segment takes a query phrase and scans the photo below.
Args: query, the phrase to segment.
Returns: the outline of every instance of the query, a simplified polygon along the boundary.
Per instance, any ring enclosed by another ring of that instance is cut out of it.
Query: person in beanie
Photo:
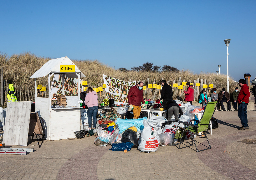
[[[185,95],[185,101],[190,102],[191,106],[192,105],[192,101],[194,101],[194,89],[193,89],[191,84],[189,83],[191,82],[187,82],[187,84],[186,84],[188,88],[187,87],[187,91],[184,91]]]
[[[219,102],[221,106],[221,109],[224,111],[226,111],[224,106],[223,103],[223,102],[227,102],[227,109],[229,112],[231,108],[230,99],[230,94],[224,90],[226,89],[224,87],[221,92],[220,92],[218,96],[219,98]]]
[[[237,100],[238,104],[238,115],[241,121],[242,127],[239,128],[239,130],[242,130],[249,129],[247,115],[247,106],[249,102],[250,92],[249,93],[249,88],[244,79],[240,79],[239,81],[239,85],[241,88],[240,92],[239,92]]]
[[[234,92],[233,93],[233,107],[235,110],[236,112],[237,110],[237,103],[238,93],[239,95],[238,87],[236,87]]]
[[[140,115],[141,109],[141,103],[144,103],[143,94],[143,82],[140,81],[138,84],[130,88],[130,90],[129,90],[127,98],[128,98],[128,104],[133,106],[133,109],[134,119],[138,119]]]
[[[163,101],[163,103],[162,104],[164,109],[167,110],[168,101],[169,101],[173,100],[172,95],[173,95],[172,88],[171,86],[166,83],[166,80],[163,80],[161,81],[162,85],[161,98]]]

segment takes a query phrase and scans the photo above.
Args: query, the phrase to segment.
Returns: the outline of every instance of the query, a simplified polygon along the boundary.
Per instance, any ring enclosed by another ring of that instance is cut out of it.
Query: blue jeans
[[[241,121],[242,126],[244,127],[248,127],[247,111],[247,104],[245,103],[239,103],[238,106],[238,115]]]
[[[92,128],[92,116],[93,118],[93,127],[96,128],[97,119],[96,115],[97,117],[98,110],[98,106],[92,106],[94,107],[89,107],[88,110],[87,114],[88,112],[88,119],[89,127]]]

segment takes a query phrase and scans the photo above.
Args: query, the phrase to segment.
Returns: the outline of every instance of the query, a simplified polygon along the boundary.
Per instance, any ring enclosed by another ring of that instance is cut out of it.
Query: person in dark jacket
[[[175,117],[175,121],[178,121],[180,116],[184,114],[183,113],[181,109],[177,103],[173,100],[170,100],[168,103],[167,107],[168,109],[168,121],[172,121],[171,120],[173,113]]]
[[[239,130],[242,130],[249,129],[247,115],[247,106],[249,102],[250,92],[249,93],[249,88],[244,79],[240,79],[239,81],[239,85],[241,88],[240,92],[239,92],[237,100],[238,104],[238,115],[241,121],[242,127],[239,128]]]
[[[238,87],[236,87],[234,92],[233,93],[233,107],[235,110],[236,112],[237,110],[237,103],[238,93],[239,95]]]
[[[226,111],[224,106],[223,103],[224,102],[228,103],[227,104],[227,109],[229,112],[231,108],[230,99],[230,94],[224,90],[226,89],[224,87],[221,92],[218,94],[219,102],[221,106],[221,109],[224,111]]]
[[[190,102],[191,106],[192,105],[192,101],[194,101],[194,89],[193,89],[191,84],[189,83],[191,82],[187,82],[187,87],[188,87],[187,91],[184,91],[185,95],[185,101]]]
[[[174,98],[172,98],[173,93],[172,91],[172,87],[166,83],[166,80],[162,80],[161,83],[162,81],[162,85],[161,98],[163,101],[163,103],[162,104],[164,109],[167,110],[168,101],[170,101]]]
[[[144,103],[143,94],[143,82],[140,81],[136,86],[131,87],[128,93],[128,97],[127,95],[128,100],[128,104],[133,106],[133,109],[134,119],[138,119],[139,115],[140,117],[141,107],[141,103]]]

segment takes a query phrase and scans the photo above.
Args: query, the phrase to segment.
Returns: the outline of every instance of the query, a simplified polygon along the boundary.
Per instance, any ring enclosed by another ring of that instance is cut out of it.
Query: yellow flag
[[[161,89],[161,85],[157,85],[157,89]]]
[[[209,87],[212,88],[213,88],[213,84],[209,84]]]
[[[82,85],[84,86],[87,85],[87,81],[82,81]]]
[[[103,88],[106,88],[106,84],[103,84]]]
[[[183,89],[183,85],[181,85],[177,87],[179,88],[177,89]]]
[[[200,86],[200,83],[196,83],[196,86]]]
[[[84,91],[86,91],[88,88],[89,87],[84,87]]]
[[[157,88],[157,84],[153,84],[153,88]]]
[[[182,82],[182,85],[185,86],[186,86],[187,82]]]
[[[203,84],[203,88],[207,88],[208,86],[209,85]]]
[[[146,86],[143,86],[143,90],[146,90]]]
[[[103,91],[103,88],[102,87],[98,87],[99,92],[100,91]]]
[[[174,83],[173,86],[174,87],[178,87],[178,83]]]
[[[46,87],[44,86],[43,86],[40,91],[46,91]]]
[[[152,84],[148,84],[148,88],[152,88]]]
[[[37,87],[37,89],[42,89],[42,84],[39,84]]]

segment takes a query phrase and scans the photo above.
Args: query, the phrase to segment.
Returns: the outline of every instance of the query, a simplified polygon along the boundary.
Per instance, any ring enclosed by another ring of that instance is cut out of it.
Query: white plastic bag
[[[157,134],[154,128],[150,127],[147,121],[148,120],[143,120],[144,128],[141,134],[140,140],[139,143],[138,149],[143,152],[155,152],[158,148],[159,142],[157,138]]]

